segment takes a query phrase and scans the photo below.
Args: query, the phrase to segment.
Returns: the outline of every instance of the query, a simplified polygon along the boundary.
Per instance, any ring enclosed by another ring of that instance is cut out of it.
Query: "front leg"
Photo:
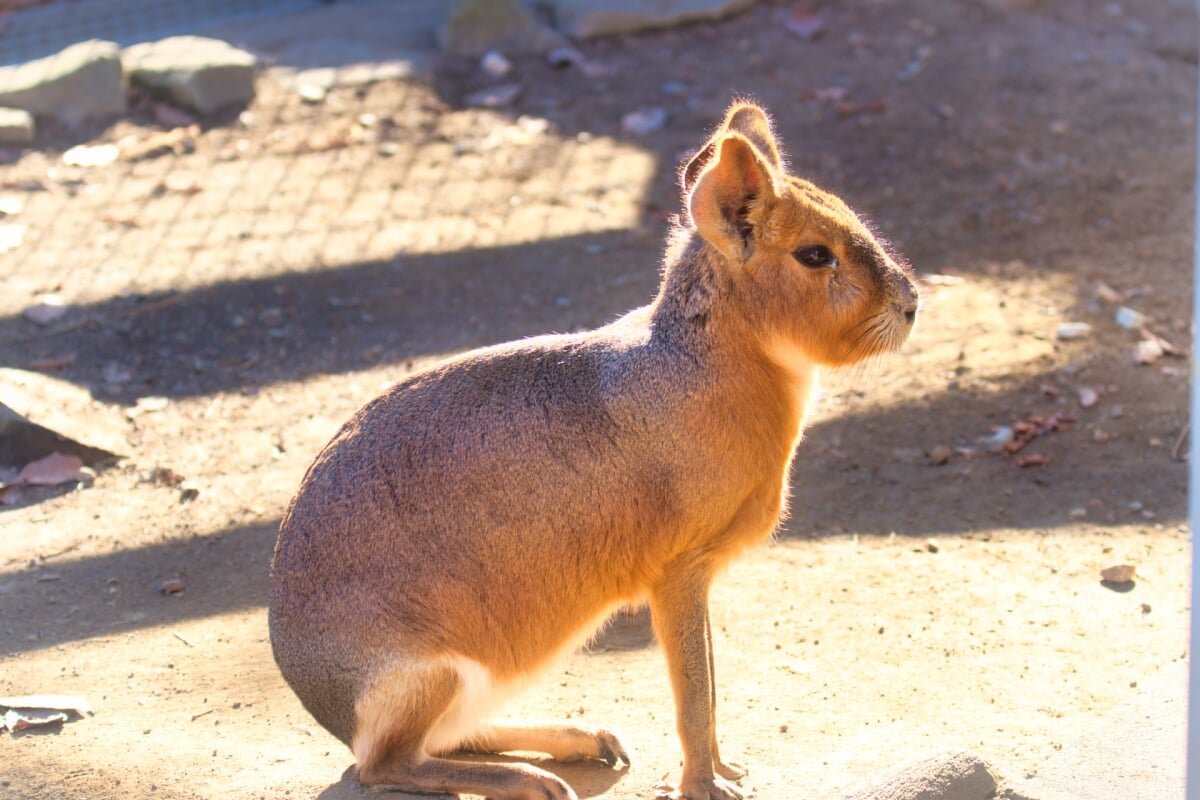
[[[650,602],[655,631],[666,657],[676,706],[677,726],[684,754],[683,775],[677,788],[662,786],[664,797],[674,800],[737,800],[743,796],[737,787],[715,774],[716,760],[714,695],[707,603],[711,574],[707,564],[678,566],[667,571],[671,576],[652,592]]]

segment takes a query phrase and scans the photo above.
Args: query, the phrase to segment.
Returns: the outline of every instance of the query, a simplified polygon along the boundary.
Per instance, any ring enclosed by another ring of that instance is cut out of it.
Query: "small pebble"
[[[1127,583],[1132,581],[1136,574],[1136,568],[1132,565],[1123,564],[1106,568],[1101,571],[1101,579],[1106,582],[1118,584]]]
[[[1162,345],[1155,339],[1144,339],[1139,341],[1135,347],[1134,354],[1134,363],[1141,365],[1148,365],[1157,362],[1165,354]]]
[[[158,586],[158,590],[161,594],[169,596],[182,593],[186,588],[184,582],[179,579],[169,579],[164,581]]]
[[[35,304],[23,309],[22,316],[38,325],[47,325],[59,319],[66,313],[67,309],[60,297],[53,294],[43,294],[35,297]]]
[[[194,483],[190,481],[185,481],[179,486],[180,492],[179,501],[181,504],[193,501],[199,496],[200,492],[199,487]]]
[[[1116,323],[1123,328],[1133,330],[1139,330],[1145,326],[1147,320],[1144,314],[1131,308],[1122,306],[1116,312],[1114,318]]]
[[[1074,519],[1082,519],[1087,517],[1087,508],[1080,506],[1072,508],[1069,512],[1069,518]]]
[[[928,455],[929,462],[934,465],[943,465],[949,462],[952,456],[952,449],[944,445],[940,445],[933,448]]]
[[[496,78],[502,78],[509,74],[512,70],[512,65],[511,61],[498,51],[492,50],[485,53],[481,58],[480,65],[482,70],[490,76]]]
[[[622,131],[637,135],[644,135],[659,130],[665,125],[667,118],[667,113],[665,109],[657,107],[641,109],[623,115],[621,123]]]
[[[76,145],[63,153],[62,160],[65,165],[82,167],[86,168],[103,166],[113,163],[119,155],[119,148],[114,144],[103,144],[99,145]]]
[[[1097,391],[1090,387],[1079,387],[1078,392],[1079,402],[1081,407],[1088,408],[1095,406],[1098,401],[1099,396]]]
[[[303,102],[310,104],[316,104],[321,102],[327,97],[327,89],[317,84],[301,84],[297,90],[299,95]]]
[[[464,99],[465,104],[472,107],[495,108],[502,108],[512,105],[523,92],[523,88],[520,84],[508,83],[486,88],[468,95]]]
[[[1012,442],[1015,436],[1013,428],[1006,426],[999,426],[991,436],[986,439],[989,449],[996,451],[1002,450],[1005,446]]]
[[[1091,327],[1088,323],[1080,322],[1064,322],[1057,325],[1056,334],[1057,338],[1061,340],[1072,340],[1084,338],[1091,333]]]

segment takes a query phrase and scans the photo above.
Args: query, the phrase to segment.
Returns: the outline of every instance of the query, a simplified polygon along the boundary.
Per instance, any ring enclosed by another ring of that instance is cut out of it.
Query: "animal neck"
[[[742,267],[732,267],[693,230],[676,229],[669,244],[661,287],[650,309],[652,339],[686,357],[708,373],[704,382],[731,403],[744,409],[753,408],[763,422],[792,444],[798,442],[808,410],[818,389],[818,366],[795,344],[780,333],[772,333],[756,308],[747,307],[731,270]]]

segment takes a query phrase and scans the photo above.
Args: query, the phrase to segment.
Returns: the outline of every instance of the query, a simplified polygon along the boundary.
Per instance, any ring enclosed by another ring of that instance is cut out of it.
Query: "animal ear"
[[[726,116],[722,129],[726,131],[736,132],[747,138],[760,152],[773,169],[779,170],[783,168],[779,145],[772,131],[770,120],[764,111],[757,105],[746,103],[740,103],[732,106]]]
[[[689,214],[699,233],[731,261],[744,259],[752,228],[748,218],[752,204],[769,202],[777,197],[773,172],[757,149],[748,139],[737,133],[726,133],[715,138],[706,149],[712,148],[713,154],[696,177],[687,202]],[[684,177],[692,167],[690,163]]]
[[[712,158],[716,149],[716,140],[710,140],[700,151],[693,156],[680,173],[680,184],[685,201],[695,185],[696,180]]]

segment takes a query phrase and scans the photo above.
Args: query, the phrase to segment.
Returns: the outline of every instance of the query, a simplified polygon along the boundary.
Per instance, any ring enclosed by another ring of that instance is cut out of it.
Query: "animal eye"
[[[801,247],[792,254],[800,263],[807,267],[812,268],[836,267],[839,261],[829,248],[820,245]]]

